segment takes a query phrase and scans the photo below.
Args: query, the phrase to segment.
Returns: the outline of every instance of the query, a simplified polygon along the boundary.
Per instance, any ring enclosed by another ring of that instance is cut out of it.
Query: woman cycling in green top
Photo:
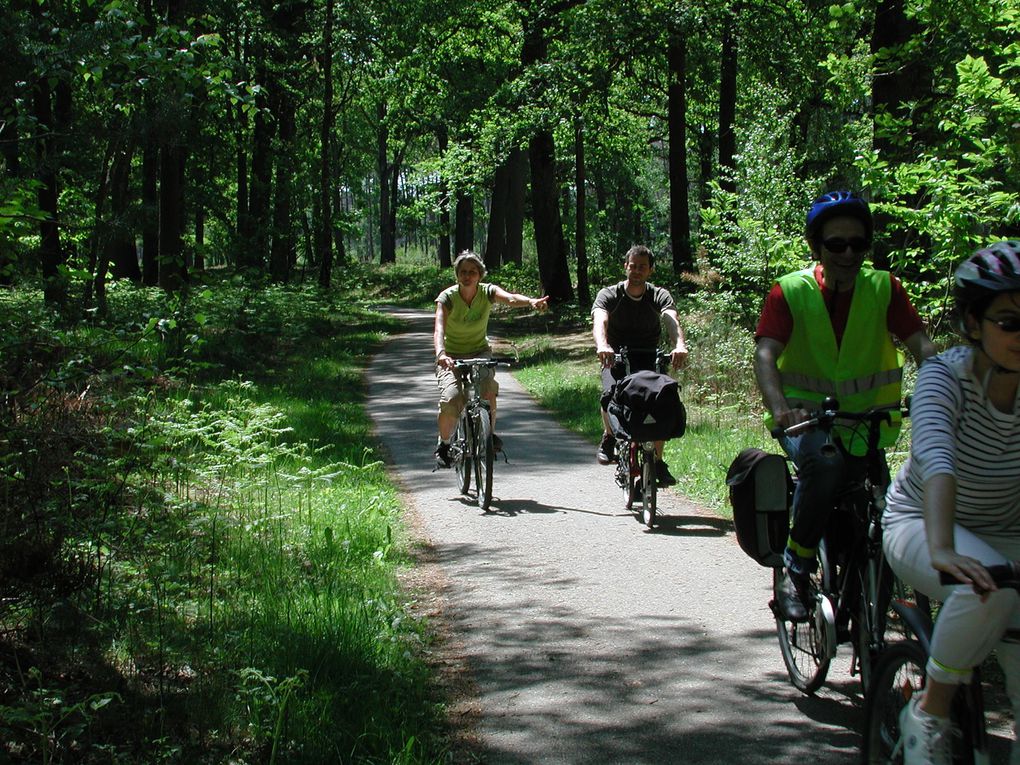
[[[548,305],[548,296],[537,298],[509,292],[496,285],[482,282],[486,272],[483,260],[474,252],[464,251],[455,259],[454,266],[457,282],[437,296],[433,341],[436,359],[435,372],[440,394],[438,419],[439,441],[435,454],[437,468],[451,467],[450,442],[460,413],[465,403],[462,388],[454,367],[456,359],[485,357],[492,353],[486,331],[492,303],[500,303],[515,307],[528,307],[542,312]],[[494,429],[498,386],[492,369],[484,369],[479,384],[479,393],[489,402]],[[501,440],[494,433],[493,438],[497,451],[501,446]]]

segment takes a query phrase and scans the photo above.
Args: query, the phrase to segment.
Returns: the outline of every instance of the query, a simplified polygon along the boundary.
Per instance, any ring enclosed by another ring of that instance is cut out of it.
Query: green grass
[[[186,304],[168,303],[158,291],[112,288],[110,318],[66,329],[53,325],[27,292],[8,293],[0,305],[2,335],[19,339],[4,348],[4,380],[31,369],[36,386],[12,385],[22,415],[1,445],[4,523],[30,531],[7,542],[56,556],[63,590],[43,571],[0,607],[3,659],[0,753],[31,761],[66,761],[72,751],[109,762],[436,762],[446,759],[445,719],[423,658],[430,639],[427,626],[413,616],[397,576],[411,561],[399,500],[377,454],[363,406],[362,368],[368,356],[394,324],[393,319],[311,289],[250,288],[234,280],[195,293]],[[48,535],[33,534],[24,520],[46,512]],[[47,451],[14,448],[47,433],[51,444]]]

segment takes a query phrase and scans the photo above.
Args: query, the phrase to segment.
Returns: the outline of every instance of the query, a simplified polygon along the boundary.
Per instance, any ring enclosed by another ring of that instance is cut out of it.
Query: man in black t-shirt
[[[602,366],[602,385],[601,408],[604,432],[596,458],[601,465],[615,462],[615,440],[610,427],[606,410],[613,384],[626,374],[626,370],[615,363],[615,355],[622,347],[627,346],[631,372],[641,369],[654,369],[655,352],[658,348],[662,327],[665,327],[672,366],[679,369],[684,363],[688,353],[673,299],[668,290],[653,285],[648,280],[654,270],[654,255],[644,245],[634,245],[627,251],[624,262],[626,281],[603,288],[597,295],[592,309],[593,331],[597,354]],[[671,485],[677,482],[661,459],[663,442],[658,442],[656,446],[660,459],[657,464],[659,485]]]

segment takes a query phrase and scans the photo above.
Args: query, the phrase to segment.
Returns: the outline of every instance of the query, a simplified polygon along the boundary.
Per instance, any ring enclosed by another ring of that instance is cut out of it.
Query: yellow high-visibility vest
[[[903,356],[894,345],[887,326],[887,313],[891,297],[891,281],[888,272],[863,267],[856,278],[847,324],[841,344],[837,345],[835,333],[812,267],[781,277],[779,283],[794,319],[792,334],[777,362],[784,394],[792,407],[800,406],[809,410],[815,409],[828,396],[834,397],[842,410],[860,412],[878,408],[896,409],[891,423],[882,425],[879,447],[886,447],[895,443],[900,427],[899,407],[901,395]],[[859,456],[866,453],[866,427],[846,425],[833,428],[850,453]],[[772,415],[767,412],[766,425],[771,429],[774,425]]]

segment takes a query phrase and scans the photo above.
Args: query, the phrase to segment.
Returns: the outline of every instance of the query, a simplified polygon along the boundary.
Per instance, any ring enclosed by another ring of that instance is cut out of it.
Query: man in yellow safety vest
[[[897,406],[900,401],[903,358],[891,339],[897,336],[919,364],[936,350],[899,280],[890,273],[862,265],[870,249],[874,225],[868,203],[852,191],[830,191],[815,199],[806,217],[806,240],[817,262],[811,267],[782,276],[767,296],[756,331],[755,374],[766,408],[766,424],[770,429],[803,423],[826,397],[836,398],[842,410],[855,411]],[[866,444],[845,429],[833,429],[833,450],[825,433],[813,428],[779,440],[797,467],[799,478],[793,501],[793,522],[784,556],[785,572],[778,580],[776,601],[786,618],[796,622],[807,618],[808,579],[816,566],[816,552],[840,486],[866,469]],[[898,421],[883,426],[879,447],[891,446],[898,432]]]

